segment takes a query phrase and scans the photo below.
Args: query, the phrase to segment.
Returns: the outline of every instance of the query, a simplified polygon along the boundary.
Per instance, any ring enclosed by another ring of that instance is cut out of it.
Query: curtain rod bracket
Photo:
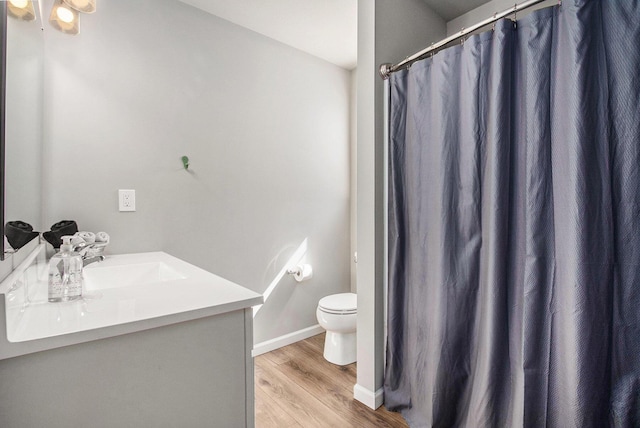
[[[385,63],[381,65],[379,69],[379,73],[383,80],[387,80],[389,77],[392,71],[393,65],[390,63]]]

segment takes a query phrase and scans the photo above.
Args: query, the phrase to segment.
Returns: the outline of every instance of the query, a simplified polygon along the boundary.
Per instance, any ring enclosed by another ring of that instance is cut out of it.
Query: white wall
[[[522,3],[522,1],[504,0],[492,0],[474,9],[467,13],[447,22],[447,37],[459,31],[463,28],[467,28],[484,20],[498,13],[513,7],[517,3]],[[558,4],[558,0],[547,0],[529,9],[518,14],[518,16],[524,16],[534,10]]]
[[[32,21],[23,21],[9,17],[7,23],[6,113],[5,139],[6,143],[5,154],[6,158],[4,167],[5,183],[4,195],[5,207],[5,222],[9,221],[22,220],[32,225],[36,231],[40,231],[41,223],[42,177],[41,173],[43,140],[41,124],[42,120],[42,75],[43,71],[42,56],[42,35],[40,22]]]
[[[350,117],[350,188],[350,237],[351,275],[350,286],[351,284],[351,292],[357,293],[357,262],[354,257],[357,250],[357,99],[357,69],[351,70],[351,94]]]
[[[383,200],[384,168],[383,149],[384,145],[383,82],[377,73],[381,63],[395,63],[445,36],[445,22],[421,0],[359,0],[358,5],[358,70],[357,154],[358,164],[357,179],[358,193],[357,197],[358,299],[358,350],[357,383],[354,397],[371,407],[378,407],[382,401],[381,393],[384,365],[384,318],[383,289],[384,239],[383,220],[386,207]]]
[[[4,221],[21,220],[30,224],[39,232],[42,225],[42,126],[42,70],[43,66],[41,21],[22,21],[8,17],[7,22],[7,39],[6,104],[5,131],[4,199]],[[0,262],[0,281],[5,279],[30,253],[38,243],[37,238],[15,253],[7,253],[4,260]],[[36,10],[39,3],[35,2]]]
[[[174,0],[100,1],[96,14],[82,16],[80,36],[70,37],[47,28],[45,44],[45,226],[62,219],[76,219],[81,229],[111,233],[110,253],[121,253],[162,250],[258,292],[264,292],[304,240],[308,242],[306,261],[314,265],[314,279],[300,284],[285,275],[255,319],[254,341],[258,343],[317,324],[314,311],[321,296],[350,290],[349,220],[349,138],[350,74],[346,70]],[[117,212],[117,189],[136,189],[137,211],[131,214]],[[188,155],[192,163],[188,172],[182,168],[180,156]]]

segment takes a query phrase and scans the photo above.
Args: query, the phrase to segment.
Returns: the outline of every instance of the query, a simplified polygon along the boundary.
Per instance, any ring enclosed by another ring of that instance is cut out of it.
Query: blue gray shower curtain
[[[384,389],[386,408],[401,411],[411,427],[640,427],[640,0],[564,0],[560,6],[537,11],[513,23],[507,20],[498,22],[493,30],[476,36],[390,76],[389,303],[387,358]]]

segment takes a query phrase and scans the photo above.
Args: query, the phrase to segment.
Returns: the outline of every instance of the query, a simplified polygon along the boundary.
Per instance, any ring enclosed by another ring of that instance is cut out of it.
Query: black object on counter
[[[13,249],[17,250],[21,248],[33,239],[39,235],[39,232],[33,231],[33,227],[28,223],[21,221],[10,221],[5,224],[4,231],[7,240]]]
[[[55,248],[59,248],[62,243],[62,236],[73,235],[78,232],[78,227],[76,222],[72,220],[63,220],[58,222],[51,226],[51,230],[43,233],[43,238],[48,242]]]

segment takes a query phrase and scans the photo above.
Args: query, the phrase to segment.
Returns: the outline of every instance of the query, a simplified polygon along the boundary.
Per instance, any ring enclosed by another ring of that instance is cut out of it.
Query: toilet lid
[[[321,310],[332,313],[341,313],[345,314],[350,313],[356,313],[357,309],[357,295],[353,293],[341,293],[327,296],[321,299],[318,305]]]

